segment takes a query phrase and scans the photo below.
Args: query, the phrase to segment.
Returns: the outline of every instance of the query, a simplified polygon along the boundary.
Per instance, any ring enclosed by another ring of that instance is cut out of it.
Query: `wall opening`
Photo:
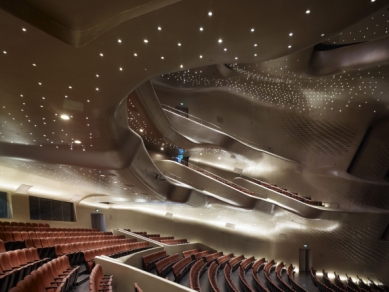
[[[91,225],[93,229],[96,229],[100,231],[105,232],[106,230],[106,226],[105,215],[100,213],[91,213]]]

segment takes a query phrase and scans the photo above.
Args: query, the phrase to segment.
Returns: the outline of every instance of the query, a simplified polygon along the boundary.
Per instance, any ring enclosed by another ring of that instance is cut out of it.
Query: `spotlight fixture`
[[[68,115],[64,114],[63,114],[59,117],[61,117],[61,119],[65,120],[69,120],[70,118]]]

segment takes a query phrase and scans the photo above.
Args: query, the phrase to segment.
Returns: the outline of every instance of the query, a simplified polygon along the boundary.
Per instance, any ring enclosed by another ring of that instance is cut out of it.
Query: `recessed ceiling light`
[[[255,47],[257,47],[257,44],[254,44]]]
[[[163,152],[164,148],[163,147],[160,148]]]
[[[42,85],[42,83],[40,82],[38,82],[38,85]]]
[[[34,64],[33,62],[32,66],[36,66],[35,62]]]
[[[257,55],[258,54],[254,54],[255,58]]]
[[[222,43],[222,39],[220,39],[219,38],[218,43]]]
[[[138,56],[137,53],[134,53],[134,56],[137,57]]]
[[[235,57],[236,61],[238,58],[239,57]]]
[[[321,33],[321,36],[325,36],[324,32],[322,35]]]
[[[104,56],[103,53],[100,53],[100,56],[103,57]]]
[[[306,14],[310,14],[311,11],[310,10],[306,10]]]
[[[138,131],[142,132],[145,130],[141,129]]]
[[[99,74],[96,74],[97,79],[99,76]]]
[[[256,30],[253,28],[251,28],[251,32],[254,32]]]
[[[3,51],[3,54],[7,54],[7,51]]]
[[[212,11],[208,12],[208,16],[212,16],[214,14],[211,12]]]
[[[160,31],[163,29],[159,26],[158,29]]]
[[[118,43],[122,43],[122,40],[120,39],[118,39]]]
[[[183,68],[183,65],[181,63],[180,68]]]
[[[181,46],[181,43],[178,43],[178,46]]]
[[[123,71],[123,68],[121,67],[118,69],[121,71]]]
[[[375,0],[371,0],[371,2],[375,2]]]
[[[26,32],[26,28],[22,28],[22,31]]]
[[[289,45],[288,48],[291,48],[293,46]]]
[[[99,91],[99,88],[96,88],[96,91]]]
[[[290,34],[289,32],[289,36],[293,36],[293,35],[292,31]]]
[[[164,59],[164,56],[161,56],[161,59]]]
[[[222,157],[218,157],[218,160],[222,159],[220,158]]]
[[[224,51],[227,51],[227,48],[224,48]]]
[[[74,143],[79,144],[81,144],[81,141],[79,140],[75,140]]]
[[[200,27],[199,30],[202,31],[203,31],[203,27]]]
[[[144,39],[144,43],[148,43],[148,40],[146,39]]]
[[[72,86],[69,86],[69,89],[72,89]]]
[[[65,120],[69,120],[70,118],[68,115],[64,114],[62,114],[61,117],[61,119]]]

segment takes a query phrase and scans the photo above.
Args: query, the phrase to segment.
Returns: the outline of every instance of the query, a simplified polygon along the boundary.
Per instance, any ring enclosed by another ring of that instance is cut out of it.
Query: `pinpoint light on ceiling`
[[[79,144],[81,144],[81,141],[79,140],[75,140],[74,143]]]
[[[59,117],[61,117],[61,119],[65,120],[69,120],[70,118],[68,115],[64,114],[63,114]]]

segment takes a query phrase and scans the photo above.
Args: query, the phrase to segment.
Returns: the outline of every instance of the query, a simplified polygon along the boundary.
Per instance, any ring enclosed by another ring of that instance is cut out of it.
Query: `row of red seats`
[[[236,270],[240,265],[240,264],[244,259],[244,255],[241,255],[234,258],[230,259],[224,267],[223,273],[224,271],[224,277],[226,282],[226,288],[228,285],[228,290],[231,291],[235,292],[239,292],[239,291],[235,286],[233,283],[232,278],[232,272]]]
[[[9,292],[40,292],[45,291],[62,292],[71,291],[74,284],[76,280],[78,275],[79,267],[72,268],[70,265],[66,256],[64,256],[46,263],[37,269],[38,270],[33,271],[22,280],[17,283],[16,287],[12,288]]]
[[[96,256],[106,255],[114,258],[123,256],[151,248],[148,242],[133,242],[135,243],[130,243],[119,245],[103,247],[95,249],[87,250],[83,251],[83,256],[87,270],[91,273],[91,271],[95,265],[95,261],[94,260]]]
[[[20,222],[0,221],[0,226],[24,226],[41,227],[50,227],[50,225],[46,223],[40,223]]]
[[[68,236],[46,236],[50,234],[42,232],[41,233],[35,232],[13,232],[0,232],[0,238],[5,244],[7,250],[13,250],[25,247],[25,240],[33,240],[43,238],[50,240],[59,241],[58,243],[83,241],[94,240],[112,239],[119,238],[124,238],[124,235],[112,236],[114,235],[95,235],[95,234],[87,236],[76,236],[72,237]],[[58,235],[63,235],[62,233]]]
[[[164,239],[159,241],[162,243],[168,245],[186,244],[188,243],[187,239]]]
[[[216,259],[216,260],[212,262],[208,270],[208,278],[210,285],[211,291],[214,292],[219,292],[223,291],[219,288],[217,277],[218,271],[219,269],[223,269],[225,265],[230,259],[234,257],[233,253],[229,253],[231,254],[221,256],[217,258]]]
[[[0,225],[0,231],[8,231],[12,232],[13,231],[26,231],[47,232],[51,232],[49,233],[58,232],[62,232],[70,235],[71,236],[74,234],[84,235],[87,234],[113,234],[110,232],[104,232],[88,229],[83,230],[73,229],[65,229],[57,228],[43,227],[23,226],[16,226],[8,225],[4,226]]]
[[[32,271],[37,269],[40,266],[48,261],[50,259],[45,259],[41,260],[39,257],[36,249],[32,248],[33,249],[25,249],[14,251],[4,252],[0,253],[0,292],[3,292],[7,291],[14,286],[27,275]]]
[[[89,282],[89,284],[90,292],[98,292],[102,291],[113,292],[112,287],[113,275],[104,275],[103,272],[101,265],[97,264],[93,269],[90,275]]]

